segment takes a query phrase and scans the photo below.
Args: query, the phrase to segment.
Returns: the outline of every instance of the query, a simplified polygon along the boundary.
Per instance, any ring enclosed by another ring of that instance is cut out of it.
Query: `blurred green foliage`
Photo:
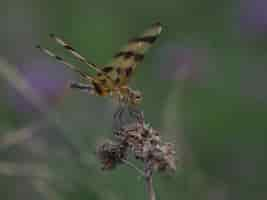
[[[1,6],[0,33],[1,51],[0,59],[10,64],[0,67],[18,71],[24,78],[33,71],[45,71],[45,66],[51,70],[45,78],[48,82],[61,76],[67,80],[78,79],[74,74],[33,48],[38,43],[55,50],[59,55],[64,51],[48,40],[48,34],[52,32],[62,36],[89,59],[100,64],[105,64],[115,51],[129,39],[139,33],[153,22],[160,21],[164,26],[162,35],[135,73],[130,85],[144,92],[144,100],[142,105],[147,121],[162,132],[162,137],[177,144],[178,168],[176,173],[156,175],[154,181],[158,199],[236,199],[266,199],[267,161],[266,157],[267,147],[267,94],[266,90],[267,78],[267,60],[266,19],[257,18],[256,27],[248,23],[250,19],[247,13],[246,1],[217,1],[207,0],[123,1],[95,1],[9,0],[7,5]],[[116,110],[110,100],[91,96],[72,90],[58,102],[49,102],[49,109],[44,113],[37,108],[27,110],[27,99],[16,90],[16,84],[9,82],[7,76],[0,73],[1,88],[0,113],[0,195],[1,199],[126,199],[145,199],[146,195],[143,182],[134,171],[123,166],[111,172],[102,172],[94,154],[95,147],[101,139],[111,136],[112,113]],[[29,138],[8,146],[2,146],[7,135],[12,138],[22,129],[43,120],[45,114],[48,122]],[[180,67],[179,63],[180,53],[189,48],[192,53],[184,60],[186,76],[179,78]],[[38,163],[46,168],[38,173],[41,177],[31,175],[25,165]],[[19,169],[10,168],[10,164],[15,163]],[[267,11],[267,5],[262,1],[262,5]],[[42,177],[47,172],[50,177]],[[171,53],[166,51],[171,46]],[[256,9],[254,14],[260,16]],[[64,89],[58,88],[59,93]],[[38,88],[38,74],[36,79]],[[257,29],[262,24],[262,29]]]

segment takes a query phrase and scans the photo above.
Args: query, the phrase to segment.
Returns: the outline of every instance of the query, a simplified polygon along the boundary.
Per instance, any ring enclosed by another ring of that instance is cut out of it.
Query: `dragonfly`
[[[89,61],[76,50],[68,43],[64,40],[54,34],[50,34],[50,38],[54,39],[56,43],[60,45],[65,49],[73,56],[81,62],[91,69],[95,71],[95,75],[91,76],[88,72],[83,71],[67,61],[63,58],[55,54],[51,51],[38,45],[36,47],[44,53],[54,58],[58,61],[63,64],[67,67],[76,72],[84,79],[84,82],[71,82],[69,86],[70,88],[82,90],[87,92],[90,94],[98,96],[109,96],[117,98],[119,102],[123,102],[128,105],[137,105],[141,102],[142,98],[142,92],[133,89],[128,86],[129,81],[133,74],[138,64],[144,59],[144,55],[156,40],[160,34],[162,30],[162,25],[158,22],[151,25],[140,35],[129,40],[127,44],[122,47],[113,57],[109,63],[103,66],[99,66]]]

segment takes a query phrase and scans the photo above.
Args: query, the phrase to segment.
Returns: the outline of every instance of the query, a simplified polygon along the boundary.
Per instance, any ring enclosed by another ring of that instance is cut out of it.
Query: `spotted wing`
[[[147,51],[156,40],[160,33],[161,33],[162,27],[160,23],[155,23],[147,29],[139,36],[128,41],[127,45],[121,48],[119,52],[114,55],[112,61],[103,68],[102,67],[103,74],[98,74],[98,79],[105,79],[105,76],[108,76],[113,82],[116,86],[122,86],[126,84],[136,67],[138,63],[139,63],[143,60],[145,52]]]

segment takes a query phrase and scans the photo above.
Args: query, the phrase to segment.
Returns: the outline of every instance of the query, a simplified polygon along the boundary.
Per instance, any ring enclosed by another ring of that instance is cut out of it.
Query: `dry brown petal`
[[[112,169],[116,167],[116,165],[121,163],[121,160],[125,158],[126,156],[127,147],[120,144],[115,143],[111,141],[106,141],[106,142],[102,144],[97,147],[97,155],[103,166],[102,165],[102,169],[106,170],[107,169]]]

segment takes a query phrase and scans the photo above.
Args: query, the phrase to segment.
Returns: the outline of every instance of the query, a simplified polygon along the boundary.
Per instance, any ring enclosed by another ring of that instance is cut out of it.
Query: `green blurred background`
[[[131,86],[142,91],[144,95],[144,100],[141,106],[145,113],[146,120],[155,128],[160,130],[164,140],[175,143],[177,152],[177,172],[155,175],[155,187],[158,199],[208,200],[267,199],[267,156],[267,90],[267,2],[263,0],[225,0],[221,1],[207,0],[146,0],[87,1],[83,0],[69,1],[35,0],[9,0],[1,1],[0,34],[0,158],[0,199],[50,199],[112,199],[147,199],[144,183],[132,169],[122,166],[111,172],[102,172],[94,153],[96,145],[102,140],[111,137],[112,115],[117,106],[108,98],[93,97],[78,91],[65,90],[69,80],[79,80],[78,76],[53,60],[39,52],[34,46],[40,43],[74,63],[79,64],[48,38],[49,33],[55,33],[63,37],[90,60],[101,65],[107,63],[113,54],[130,38],[137,35],[154,22],[160,21],[164,27],[161,36],[137,70],[131,81]],[[80,65],[85,71],[87,66]]]

